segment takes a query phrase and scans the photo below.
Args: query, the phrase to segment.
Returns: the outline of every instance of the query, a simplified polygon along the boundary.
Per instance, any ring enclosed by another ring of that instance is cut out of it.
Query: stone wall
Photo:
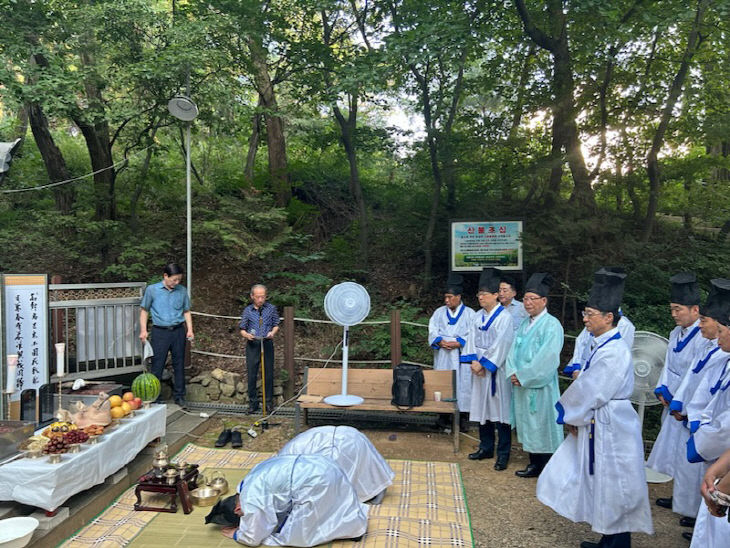
[[[217,368],[211,371],[198,375],[187,380],[185,400],[192,402],[215,402],[225,404],[248,405],[247,383],[241,374],[230,372]],[[283,402],[283,387],[280,379],[274,379],[274,404],[278,406]],[[259,394],[261,390],[261,379],[258,379]]]

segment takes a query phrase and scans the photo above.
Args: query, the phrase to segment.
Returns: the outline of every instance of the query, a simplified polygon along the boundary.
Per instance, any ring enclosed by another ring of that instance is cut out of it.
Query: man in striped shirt
[[[263,352],[264,364],[264,376],[263,383],[265,394],[265,412],[270,413],[273,409],[274,348],[273,339],[279,329],[280,318],[275,306],[267,302],[267,288],[261,284],[256,284],[251,289],[250,296],[252,303],[246,307],[243,311],[239,327],[241,335],[246,341],[246,358],[248,378],[248,392],[249,404],[248,413],[253,414],[259,411],[259,400],[257,388],[258,373],[261,366],[261,357]]]

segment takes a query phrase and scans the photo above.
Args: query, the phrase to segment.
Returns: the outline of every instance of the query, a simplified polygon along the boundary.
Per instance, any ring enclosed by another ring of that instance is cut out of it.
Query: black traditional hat
[[[554,280],[551,274],[542,272],[532,274],[525,286],[525,293],[531,292],[543,297],[547,297]]]
[[[700,314],[707,317],[714,319],[721,323],[726,324],[730,313],[730,280],[721,278],[711,280],[711,288],[707,298],[705,304],[700,307]]]
[[[619,309],[623,295],[626,274],[622,272],[611,271],[606,268],[600,268],[594,275],[594,282],[586,306],[604,312],[614,312]]]
[[[213,507],[210,512],[205,518],[205,524],[212,523],[224,526],[239,526],[240,518],[235,512],[235,507],[240,495],[236,494],[219,500]]]
[[[463,292],[463,276],[459,274],[455,273],[450,273],[449,277],[448,277],[444,293],[449,293],[455,295],[461,295]]]
[[[681,272],[671,277],[670,281],[672,285],[671,289],[670,302],[686,306],[699,305],[700,301],[699,285],[697,281],[695,273],[691,272]]]
[[[499,285],[502,279],[502,274],[500,270],[490,267],[484,267],[481,272],[478,285],[478,291],[486,291],[492,293],[497,293],[499,290]]]

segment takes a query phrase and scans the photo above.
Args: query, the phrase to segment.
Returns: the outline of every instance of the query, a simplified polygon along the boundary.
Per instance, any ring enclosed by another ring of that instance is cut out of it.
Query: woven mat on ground
[[[358,541],[336,541],[326,545],[333,548],[405,548],[474,547],[466,503],[458,463],[388,460],[396,476],[381,505],[372,506],[369,512],[367,533]],[[179,505],[176,514],[141,511],[134,511],[133,506],[136,500],[134,488],[130,488],[93,521],[62,544],[62,548],[96,547],[103,548],[233,547],[237,545],[231,540],[222,536],[217,525],[204,525],[204,518],[211,507],[194,507],[192,514],[185,515]],[[271,456],[271,453],[257,453],[238,450],[212,449],[189,444],[172,460],[176,462],[197,463],[205,476],[218,469],[226,477],[233,493],[237,484],[253,466]],[[162,506],[166,501],[158,495],[143,493],[143,503]]]

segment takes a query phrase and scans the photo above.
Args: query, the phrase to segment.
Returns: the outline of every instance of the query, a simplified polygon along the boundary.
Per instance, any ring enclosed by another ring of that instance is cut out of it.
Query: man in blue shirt
[[[246,341],[246,357],[248,381],[249,414],[257,413],[259,409],[259,401],[257,387],[257,382],[262,352],[264,356],[264,368],[265,412],[271,412],[273,408],[274,349],[273,339],[279,329],[280,318],[275,306],[270,303],[266,302],[267,294],[266,286],[257,283],[251,289],[250,295],[252,302],[243,311],[239,327],[241,335]]]
[[[174,390],[173,394],[175,403],[184,408],[185,383],[184,366],[184,357],[186,338],[192,341],[194,337],[190,301],[186,288],[180,284],[183,274],[182,268],[173,262],[164,267],[162,281],[147,287],[140,305],[140,339],[144,345],[150,333],[147,328],[148,318],[153,320],[151,343],[154,352],[151,368],[154,375],[161,379],[168,353],[172,354],[172,364],[174,375]]]

